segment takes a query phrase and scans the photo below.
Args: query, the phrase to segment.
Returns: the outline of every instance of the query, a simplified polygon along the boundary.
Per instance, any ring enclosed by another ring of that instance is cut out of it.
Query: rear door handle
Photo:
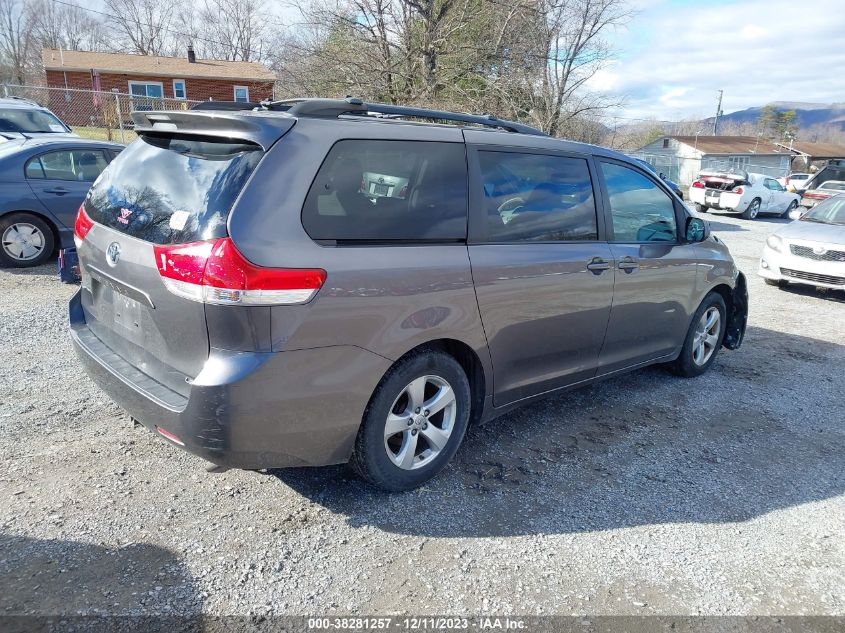
[[[45,191],[46,193],[50,193],[58,195],[63,195],[70,192],[70,190],[62,187],[55,187],[57,188],[47,189]]]
[[[632,258],[628,257],[619,262],[618,267],[619,269],[629,273],[639,268],[638,262]]]
[[[596,256],[591,262],[587,264],[586,268],[592,272],[597,275],[605,270],[609,270],[611,266],[610,263]]]

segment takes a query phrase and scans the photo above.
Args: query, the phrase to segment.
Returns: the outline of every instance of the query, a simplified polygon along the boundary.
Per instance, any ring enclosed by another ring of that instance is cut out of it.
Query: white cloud
[[[602,70],[589,84],[592,90],[627,99],[627,106],[619,111],[620,116],[666,119],[712,116],[716,108],[717,90],[724,89],[723,109],[727,112],[777,101],[845,102],[845,77],[839,71],[845,64],[845,48],[841,44],[845,25],[842,0],[814,0],[812,7],[796,13],[794,0],[739,0],[731,4],[727,3],[674,5],[672,1],[639,0],[639,13],[614,43],[622,49],[620,60]]]

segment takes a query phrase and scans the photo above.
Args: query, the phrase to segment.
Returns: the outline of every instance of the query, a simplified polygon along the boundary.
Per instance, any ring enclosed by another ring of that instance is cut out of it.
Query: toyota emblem
[[[818,255],[822,255],[826,252],[826,248],[822,246],[817,246],[813,247],[813,252]]]
[[[120,244],[116,242],[111,242],[107,248],[106,255],[107,262],[111,266],[115,266],[118,262],[120,258],[121,250]]]

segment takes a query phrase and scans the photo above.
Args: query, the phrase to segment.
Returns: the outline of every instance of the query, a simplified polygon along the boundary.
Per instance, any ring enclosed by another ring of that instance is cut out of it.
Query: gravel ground
[[[393,496],[372,490],[342,467],[277,471],[209,473],[204,462],[137,428],[82,374],[66,335],[66,304],[75,288],[60,285],[51,265],[31,271],[0,271],[0,614],[435,614],[440,613],[597,614],[845,614],[845,399],[844,293],[766,287],[754,273],[765,237],[783,221],[710,217],[715,231],[729,246],[748,278],[752,300],[747,340],[739,352],[722,351],[711,373],[685,381],[654,367],[535,404],[470,431],[454,463],[425,489]]]

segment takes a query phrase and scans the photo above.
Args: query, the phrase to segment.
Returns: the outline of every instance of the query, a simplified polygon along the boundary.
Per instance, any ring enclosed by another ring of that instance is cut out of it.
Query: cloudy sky
[[[626,98],[626,106],[616,112],[621,116],[676,120],[711,116],[715,113],[718,89],[724,89],[723,111],[729,112],[776,101],[845,102],[845,44],[845,0],[631,0],[638,12],[626,29],[615,34],[612,42],[619,50],[616,60],[598,74],[591,82],[591,89]]]

